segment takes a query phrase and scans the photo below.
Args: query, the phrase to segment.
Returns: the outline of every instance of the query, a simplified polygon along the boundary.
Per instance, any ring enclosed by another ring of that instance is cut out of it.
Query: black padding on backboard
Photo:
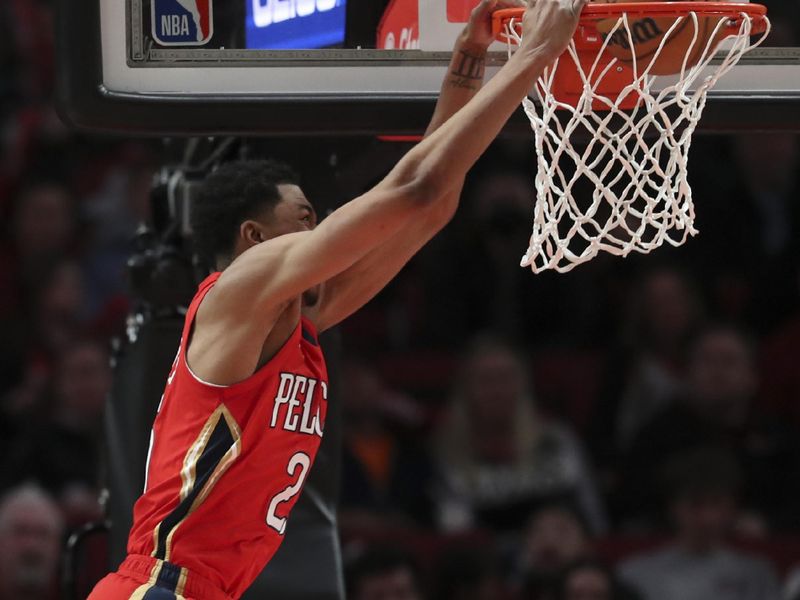
[[[435,99],[422,96],[399,97],[390,99],[383,97],[332,97],[284,96],[277,99],[264,99],[197,96],[190,94],[177,98],[170,95],[114,93],[103,86],[100,32],[99,0],[89,0],[77,10],[72,0],[57,0],[56,27],[57,66],[56,105],[59,115],[69,126],[88,131],[134,135],[165,136],[215,135],[227,134],[248,136],[259,135],[376,134],[410,134],[424,131],[432,113]]]
[[[299,95],[264,98],[211,97],[188,94],[179,98],[169,95],[115,93],[103,87],[99,22],[99,0],[81,1],[79,9],[74,0],[57,0],[57,69],[56,94],[57,110],[64,121],[73,127],[94,132],[157,136],[226,135],[327,135],[418,134],[424,131],[432,113],[435,100],[434,95],[361,96],[309,96]],[[710,99],[698,129],[710,132],[744,130],[800,130],[800,112],[797,99],[764,96],[723,99]],[[528,121],[520,108],[509,121],[504,133],[530,135]]]

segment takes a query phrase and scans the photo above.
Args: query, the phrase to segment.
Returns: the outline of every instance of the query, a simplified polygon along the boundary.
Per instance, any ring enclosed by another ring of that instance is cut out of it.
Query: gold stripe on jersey
[[[180,521],[173,526],[167,535],[165,555],[163,560],[169,561],[173,536],[180,526],[208,496],[218,481],[240,454],[241,450],[241,429],[233,416],[224,404],[220,404],[207,420],[196,439],[186,453],[181,470],[181,486],[178,503],[184,501],[193,491],[197,475],[196,471],[198,461],[202,456],[214,431],[220,420],[224,420],[234,442],[223,455],[190,506],[187,512]],[[164,520],[156,526],[153,533],[154,547],[152,554],[155,558],[158,551],[159,532]]]
[[[150,577],[147,582],[139,587],[130,595],[128,600],[142,600],[147,591],[156,583],[162,562],[158,560],[151,570]]]
[[[183,501],[191,491],[195,483],[197,462],[206,448],[212,432],[218,423],[221,413],[221,404],[212,414],[207,421],[201,431],[198,437],[190,447],[185,456],[180,474],[182,483],[181,489],[179,495],[179,500]]]
[[[147,592],[152,586],[150,582],[139,587],[130,595],[128,600],[142,600]]]
[[[185,587],[187,579],[188,573],[187,568],[181,567],[179,579],[175,590],[175,594],[181,598],[184,593]]]
[[[221,404],[220,408],[222,416],[225,420],[234,440],[234,443],[225,454],[214,470],[198,496],[192,504],[188,514],[190,514],[205,500],[221,476],[225,473],[241,452],[241,431],[237,423],[234,418],[225,406]]]

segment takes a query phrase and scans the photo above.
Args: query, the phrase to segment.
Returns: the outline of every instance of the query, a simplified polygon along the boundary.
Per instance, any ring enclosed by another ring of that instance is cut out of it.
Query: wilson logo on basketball
[[[630,37],[623,27],[616,30],[610,37],[609,45],[622,47],[627,50],[631,49],[630,41],[633,41],[634,46],[645,44],[654,40],[663,34],[656,21],[651,18],[644,18],[633,23],[630,28]],[[603,39],[606,39],[610,35],[603,33]]]

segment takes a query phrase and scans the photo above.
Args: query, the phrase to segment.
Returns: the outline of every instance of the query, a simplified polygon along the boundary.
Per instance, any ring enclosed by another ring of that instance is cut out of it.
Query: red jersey
[[[328,382],[326,367],[314,326],[304,317],[278,354],[246,380],[227,387],[206,383],[192,373],[186,361],[186,343],[198,306],[221,274],[214,273],[201,284],[188,310],[179,349],[152,429],[144,493],[136,504],[128,545],[128,555],[156,558],[155,564],[175,567],[178,582],[197,575],[233,598],[239,597],[273,556],[282,541],[287,518],[298,497],[320,445],[326,415]]]

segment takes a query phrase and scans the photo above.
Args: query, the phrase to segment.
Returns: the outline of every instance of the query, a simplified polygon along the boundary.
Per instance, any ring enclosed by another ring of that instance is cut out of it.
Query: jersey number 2
[[[274,529],[282,536],[286,526],[286,518],[277,516],[276,512],[280,504],[290,501],[301,490],[310,466],[310,459],[308,455],[302,452],[298,452],[291,457],[287,466],[287,473],[293,478],[299,467],[300,471],[295,482],[284,489],[273,497],[269,505],[266,521],[268,525]]]

